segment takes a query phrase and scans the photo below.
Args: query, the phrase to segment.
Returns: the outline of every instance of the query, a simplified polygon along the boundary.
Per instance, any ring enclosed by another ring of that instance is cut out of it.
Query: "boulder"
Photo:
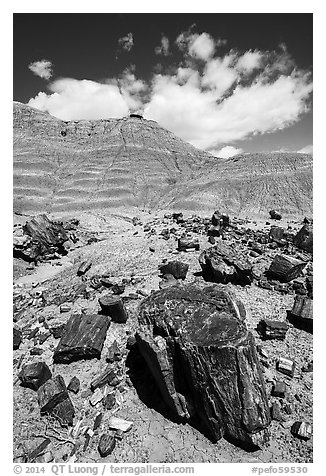
[[[192,285],[175,286],[159,291],[154,292],[139,305],[139,329],[136,335],[138,348],[155,380],[163,399],[174,416],[181,421],[197,421],[200,429],[214,441],[219,440],[223,435],[247,449],[258,446],[267,440],[270,415],[261,367],[256,351],[253,335],[248,331],[244,322],[245,313],[243,305],[223,286],[211,285],[203,288]]]
[[[219,243],[203,251],[199,257],[199,262],[202,268],[205,279],[215,282],[224,283],[232,282],[232,283],[245,285],[250,284],[253,280],[253,266],[247,259],[243,257],[230,245],[223,243]]]
[[[301,439],[306,440],[310,439],[312,435],[312,429],[311,425],[307,422],[301,421],[297,421],[292,425],[291,429],[291,433],[296,437]]]
[[[54,353],[53,359],[55,363],[67,363],[81,359],[100,358],[103,345],[106,338],[106,334],[110,324],[110,320],[108,317],[101,315],[89,315],[84,314],[80,315],[72,315],[66,325],[64,332]]]
[[[307,263],[296,259],[290,256],[283,255],[278,254],[274,258],[267,272],[267,276],[273,279],[276,279],[282,282],[288,282],[300,276],[301,272],[305,267]]]
[[[74,414],[74,408],[72,404],[62,375],[58,375],[52,379],[46,381],[38,390],[38,401],[41,412],[41,414],[51,414],[60,421],[63,425],[72,425]]]
[[[44,384],[48,380],[52,377],[52,373],[46,363],[42,361],[38,362],[24,365],[21,371],[18,376],[20,380],[23,387],[29,388],[33,390],[38,390],[40,386]]]
[[[180,261],[171,261],[166,264],[164,264],[160,266],[160,270],[163,275],[170,274],[174,276],[174,278],[179,279],[185,279],[189,268],[189,265]]]

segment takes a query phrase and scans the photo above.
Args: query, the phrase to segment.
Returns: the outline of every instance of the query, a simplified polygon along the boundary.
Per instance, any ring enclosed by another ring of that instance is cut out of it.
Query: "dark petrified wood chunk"
[[[17,328],[13,328],[13,350],[17,350],[19,347],[22,341],[22,332],[18,329]]]
[[[276,210],[273,210],[269,211],[269,214],[272,219],[277,220],[281,220],[282,218],[281,214],[277,211]]]
[[[306,440],[310,439],[312,435],[312,429],[311,425],[307,422],[301,421],[297,421],[292,425],[291,429],[291,433],[295,436],[301,439]]]
[[[250,284],[253,280],[252,264],[247,259],[243,257],[233,248],[231,246],[224,243],[219,243],[214,246],[202,252],[199,258],[199,262],[202,268],[204,276],[208,280],[222,283],[226,283],[230,282],[242,284]]]
[[[46,381],[38,390],[38,402],[40,407],[41,413],[50,413],[57,404],[68,398],[68,394],[66,386],[63,377],[60,375],[58,375],[52,379]]]
[[[76,394],[79,392],[80,388],[80,381],[75,375],[70,381],[67,387],[67,389],[75,394]]]
[[[108,434],[104,433],[105,434],[102,434],[99,442],[98,449],[99,452],[101,457],[105,457],[112,453],[115,447],[116,443],[116,439],[112,436]]]
[[[287,312],[287,318],[295,327],[311,332],[313,331],[313,300],[307,297],[299,295],[296,295],[292,310]]]
[[[199,243],[198,239],[188,238],[179,238],[178,241],[178,250],[181,251],[185,251],[188,249],[193,249],[198,251],[200,246]]]
[[[281,227],[276,226],[272,226],[269,233],[269,239],[272,241],[278,242],[284,239],[284,229]]]
[[[33,363],[24,365],[21,371],[18,376],[21,381],[22,386],[36,390],[48,380],[53,376],[49,368],[45,362],[40,361],[40,362]]]
[[[313,228],[311,224],[305,224],[299,231],[294,238],[293,243],[299,248],[310,253],[314,252],[313,251]]]
[[[101,309],[102,313],[106,315],[111,317],[114,322],[120,323],[124,323],[127,321],[128,315],[122,300],[118,296],[106,295],[99,298],[99,302]]]
[[[85,261],[81,263],[77,271],[77,275],[80,276],[84,275],[91,267],[92,266],[92,262],[90,261]]]
[[[63,425],[73,426],[73,419],[75,414],[75,410],[69,396],[67,398],[60,402],[55,406],[51,412],[51,414]]]
[[[277,362],[277,370],[282,373],[291,377],[295,376],[294,375],[295,367],[295,363],[293,360],[286,358],[282,357],[281,356]]]
[[[174,276],[174,278],[179,279],[185,279],[189,268],[189,265],[180,261],[175,260],[177,261],[171,261],[166,264],[164,264],[160,266],[160,270],[163,275],[170,274]]]
[[[91,387],[92,391],[95,391],[96,389],[101,387],[108,383],[109,383],[115,379],[116,374],[115,372],[109,364],[104,371],[97,377],[91,382]]]
[[[298,260],[292,257],[283,255],[276,255],[273,260],[267,273],[269,277],[273,278],[283,282],[288,282],[298,277],[301,273],[307,263]]]
[[[35,217],[26,223],[23,228],[25,233],[31,237],[33,244],[30,254],[35,258],[39,255],[50,252],[56,251],[61,252],[65,252],[63,245],[68,239],[66,232],[61,224],[52,221],[44,214]]]
[[[286,322],[267,319],[262,319],[259,323],[257,327],[258,332],[260,333],[263,339],[275,339],[284,340],[289,326]]]
[[[138,347],[154,378],[164,400],[175,416],[185,420],[198,420],[202,428],[215,442],[224,435],[245,447],[253,447],[267,440],[270,417],[264,382],[253,336],[247,329],[237,302],[233,295],[222,286],[213,285],[202,288],[192,285],[174,286],[153,293],[141,303],[139,310],[139,320],[140,328],[136,335]]]
[[[110,319],[108,317],[101,315],[72,315],[68,321],[63,335],[54,353],[54,363],[67,363],[76,360],[94,358],[100,358],[102,349],[110,323]]]
[[[46,438],[31,452],[28,458],[31,463],[35,458],[36,458],[42,453],[43,453],[45,449],[51,442],[52,441],[48,438]]]

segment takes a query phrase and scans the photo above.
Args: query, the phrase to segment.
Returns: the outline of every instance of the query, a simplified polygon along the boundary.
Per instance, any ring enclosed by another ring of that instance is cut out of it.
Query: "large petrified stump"
[[[55,363],[68,363],[75,360],[94,358],[100,358],[103,345],[106,338],[106,334],[110,324],[110,318],[103,315],[72,315],[67,323],[60,341],[54,353],[53,359]]]
[[[247,259],[243,257],[231,246],[221,242],[214,246],[203,251],[199,257],[199,261],[205,278],[210,281],[222,283],[227,283],[232,282],[236,284],[251,284],[253,277],[252,264]]]
[[[139,317],[140,328],[136,335],[139,350],[146,362],[160,390],[162,397],[176,418],[199,422],[199,427],[215,441],[224,436],[246,448],[255,447],[268,440],[268,426],[270,422],[270,416],[263,377],[252,334],[248,331],[244,322],[245,314],[243,305],[230,294],[224,286],[212,285],[202,288],[192,285],[174,286],[153,293],[140,304]]]

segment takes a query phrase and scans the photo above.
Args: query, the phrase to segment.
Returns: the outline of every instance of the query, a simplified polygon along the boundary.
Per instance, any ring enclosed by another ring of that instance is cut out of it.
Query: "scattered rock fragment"
[[[134,422],[118,418],[114,416],[111,416],[108,421],[108,425],[110,429],[119,430],[126,432],[130,430]]]
[[[116,373],[114,369],[109,365],[108,365],[104,371],[97,377],[92,381],[90,385],[92,390],[93,391],[98,388],[102,387],[108,383],[110,385],[115,382],[116,378]]]
[[[287,323],[283,321],[279,321],[267,319],[262,319],[259,323],[257,327],[258,331],[261,335],[264,340],[273,339],[284,340],[289,327]]]
[[[295,376],[294,375],[295,366],[295,362],[293,360],[282,357],[281,356],[277,362],[277,370],[282,373],[291,377]]]
[[[283,416],[282,418],[281,410],[280,406],[278,402],[273,402],[272,406],[271,407],[271,418],[276,421],[283,421]]]
[[[312,225],[307,223],[303,225],[303,226],[295,236],[293,240],[293,243],[299,248],[310,253],[313,253],[313,229]]]
[[[69,397],[64,400],[58,403],[53,409],[51,413],[62,425],[65,425],[72,426],[75,413],[75,410],[73,405],[70,399],[70,397]]]
[[[80,381],[75,375],[70,381],[67,387],[67,390],[72,392],[75,394],[77,394],[79,392],[80,388]]]
[[[52,441],[48,438],[46,438],[31,452],[28,458],[29,461],[32,462],[42,453],[44,452],[44,451],[51,442]]]
[[[17,350],[19,347],[22,341],[22,332],[18,329],[17,328],[13,328],[13,350]]]
[[[106,357],[106,361],[109,363],[120,361],[122,357],[122,354],[120,349],[116,340],[109,346],[108,351]]]
[[[106,410],[110,410],[114,407],[116,403],[116,399],[113,393],[110,393],[104,398],[103,403],[104,407]]]
[[[56,349],[55,350],[53,358],[55,363],[68,363],[76,360],[94,358],[100,358],[102,349],[110,323],[110,319],[108,317],[101,315],[94,315],[83,314],[81,315],[72,315],[66,325],[64,333]]]
[[[296,295],[292,310],[287,312],[287,317],[289,321],[296,327],[311,333],[313,332],[313,300],[307,297],[299,295]]]
[[[89,401],[92,406],[94,406],[98,404],[102,400],[104,396],[100,388],[97,388],[94,393],[91,397]]]
[[[77,271],[77,275],[80,276],[84,275],[91,267],[92,266],[92,262],[90,261],[85,261],[81,263]]]
[[[188,249],[193,249],[197,251],[198,251],[200,246],[199,243],[198,239],[188,238],[179,238],[178,241],[178,250],[181,251],[185,251]]]
[[[38,390],[40,386],[44,384],[48,380],[52,378],[52,374],[49,368],[46,363],[41,361],[42,362],[38,362],[24,365],[21,371],[18,376],[21,382],[22,386],[29,388],[33,390]]]
[[[52,379],[46,381],[38,390],[38,401],[41,413],[42,414],[50,414],[59,420],[61,424],[69,425],[73,425],[74,409],[71,401],[62,375],[58,375]]]
[[[124,305],[122,300],[117,297],[109,295],[104,296],[100,297],[99,302],[101,309],[102,313],[108,316],[110,316],[113,321],[117,323],[125,323],[128,318],[127,312]]]
[[[101,436],[99,443],[98,448],[99,453],[102,458],[107,456],[112,453],[115,447],[116,443],[116,439],[112,436],[104,432]]]
[[[295,421],[291,428],[291,432],[294,436],[304,440],[307,440],[311,438],[312,434],[312,429],[311,425],[307,422],[303,421]]]
[[[164,264],[160,266],[160,270],[163,275],[169,274],[173,275],[174,278],[179,279],[185,279],[189,268],[189,265],[180,261],[171,261],[166,264]]]
[[[269,212],[270,218],[276,220],[280,220],[282,219],[282,215],[278,212],[276,210],[272,210],[270,211]]]
[[[271,395],[280,398],[284,398],[285,396],[286,390],[286,386],[285,382],[277,381],[276,381],[272,389]]]

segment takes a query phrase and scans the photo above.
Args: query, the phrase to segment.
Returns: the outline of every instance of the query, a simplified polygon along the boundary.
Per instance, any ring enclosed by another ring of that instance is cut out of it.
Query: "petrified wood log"
[[[106,295],[99,298],[99,303],[101,307],[101,312],[106,315],[110,317],[114,322],[119,323],[124,323],[128,320],[128,315],[126,309],[122,300],[118,297],[110,295]]]
[[[51,379],[46,381],[38,390],[38,402],[40,407],[41,413],[50,413],[55,407],[59,403],[68,398],[69,398],[66,386],[63,378],[60,374]]]
[[[164,275],[168,274],[172,274],[176,279],[185,279],[189,268],[189,264],[181,262],[182,261],[171,261],[167,263],[160,266],[159,268],[162,274]]]
[[[289,326],[286,322],[267,319],[262,319],[259,323],[257,327],[258,332],[261,334],[262,338],[267,340],[272,339],[284,340]]]
[[[200,246],[199,243],[198,239],[188,238],[179,238],[178,241],[178,250],[181,251],[185,251],[188,249],[193,249],[197,251],[198,251]]]
[[[248,331],[244,322],[244,308],[223,286],[212,285],[201,288],[191,285],[177,286],[154,292],[140,304],[139,317],[140,328],[136,335],[139,350],[146,362],[157,384],[163,398],[175,417],[186,420],[197,421],[201,429],[210,435],[212,441],[217,441],[224,435],[245,448],[257,446],[267,440],[269,435],[267,428],[270,422],[270,416],[263,377],[252,334]]]
[[[69,239],[62,225],[51,221],[45,214],[34,217],[32,220],[27,222],[23,228],[25,233],[30,236],[33,241],[33,244],[31,248],[28,252],[31,258],[35,259],[40,255],[48,253],[52,253],[56,251],[63,254],[66,254],[63,244]]]
[[[100,358],[102,349],[110,323],[110,319],[108,317],[101,315],[72,315],[67,323],[62,337],[54,353],[53,359],[55,363],[68,363],[75,360],[94,358]]]
[[[287,318],[294,326],[312,333],[313,329],[313,300],[309,298],[300,295],[296,295],[292,310],[287,312]]]
[[[310,253],[314,252],[313,251],[313,228],[311,224],[304,224],[303,226],[296,235],[293,241],[296,246],[301,249]]]
[[[283,282],[288,282],[298,277],[301,273],[307,263],[298,260],[292,257],[283,255],[276,255],[273,260],[267,273],[268,276]]]
[[[221,283],[227,283],[232,282],[236,284],[251,284],[253,277],[252,265],[248,260],[237,253],[231,246],[224,243],[219,243],[203,251],[199,257],[199,262],[202,268],[205,279]]]

